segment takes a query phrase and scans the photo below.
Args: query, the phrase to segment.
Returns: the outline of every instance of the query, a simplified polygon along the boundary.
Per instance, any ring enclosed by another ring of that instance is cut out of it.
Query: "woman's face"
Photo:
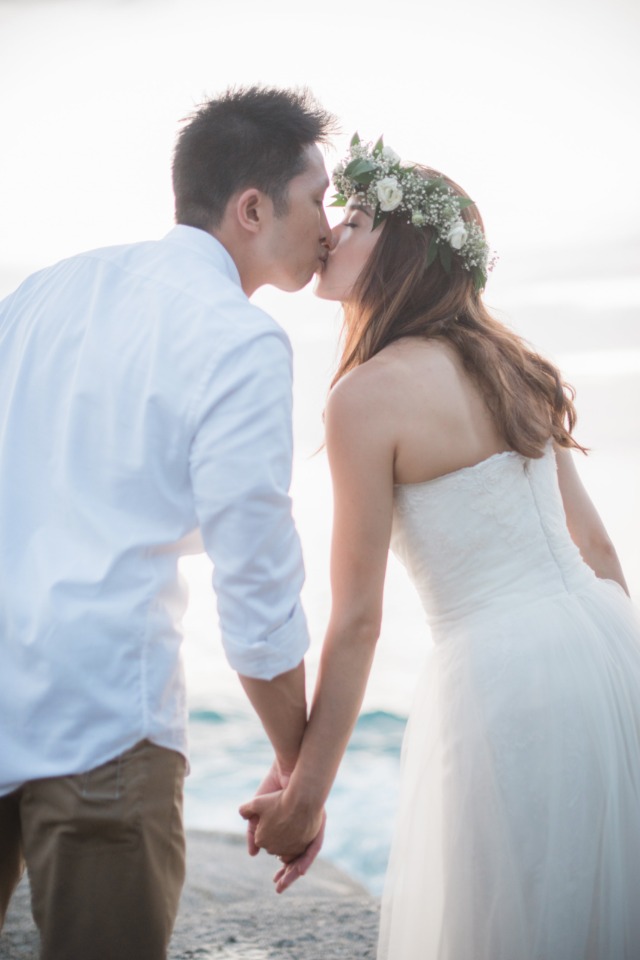
[[[347,302],[354,286],[381,234],[381,224],[373,231],[373,211],[370,207],[363,205],[357,194],[346,203],[344,220],[332,230],[333,245],[325,263],[318,273],[314,290],[315,295],[323,299]]]

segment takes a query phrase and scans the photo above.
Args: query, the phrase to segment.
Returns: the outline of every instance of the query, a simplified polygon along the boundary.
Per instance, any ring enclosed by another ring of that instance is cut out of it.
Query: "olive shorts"
[[[0,929],[13,891],[26,864],[30,882],[33,915],[41,936],[41,960],[165,960],[185,875],[185,844],[182,817],[182,802],[185,761],[177,752],[143,741],[111,761],[83,774],[30,781],[12,794],[0,798]]]

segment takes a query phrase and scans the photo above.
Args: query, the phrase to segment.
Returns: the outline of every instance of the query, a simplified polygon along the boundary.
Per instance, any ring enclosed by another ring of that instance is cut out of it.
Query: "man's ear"
[[[240,193],[235,202],[235,210],[237,221],[241,228],[255,234],[260,231],[271,211],[271,205],[268,197],[261,191],[255,188],[250,188]]]

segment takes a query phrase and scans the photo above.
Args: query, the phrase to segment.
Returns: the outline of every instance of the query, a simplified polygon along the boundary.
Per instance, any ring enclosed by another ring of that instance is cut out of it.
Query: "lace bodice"
[[[423,602],[436,640],[439,628],[468,617],[476,618],[530,603],[536,599],[578,590],[595,576],[583,562],[568,532],[557,480],[554,450],[550,444],[542,458],[533,460],[511,451],[496,454],[484,461],[424,483],[396,485],[391,548],[407,568]]]

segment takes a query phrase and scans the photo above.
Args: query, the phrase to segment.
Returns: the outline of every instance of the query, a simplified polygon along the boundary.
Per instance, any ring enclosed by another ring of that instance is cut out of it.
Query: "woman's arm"
[[[394,444],[392,428],[369,391],[369,377],[362,377],[356,384],[353,377],[341,382],[331,395],[326,412],[326,442],[334,489],[334,518],[331,560],[332,610],[323,648],[315,694],[299,757],[287,788],[276,798],[259,798],[242,807],[243,815],[260,815],[255,837],[258,845],[285,858],[298,855],[315,836],[322,810],[360,710],[380,628],[383,590],[392,520]]]
[[[629,594],[628,589],[617,554],[604,526],[579,477],[571,451],[565,448],[556,447],[558,479],[569,531],[584,560],[600,578],[614,580]]]

